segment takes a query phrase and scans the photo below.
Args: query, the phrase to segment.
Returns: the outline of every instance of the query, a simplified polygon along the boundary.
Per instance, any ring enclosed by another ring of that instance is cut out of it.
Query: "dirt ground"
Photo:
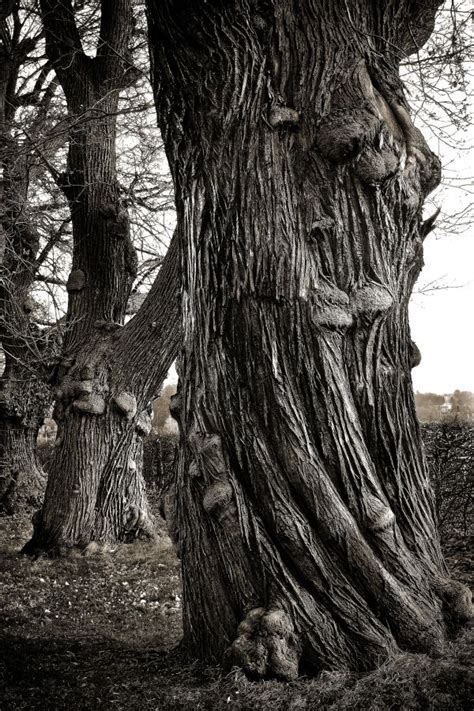
[[[157,545],[139,543],[119,546],[112,554],[55,560],[41,559],[33,561],[17,554],[29,534],[30,526],[27,515],[0,519],[0,710],[41,709],[45,711],[87,709],[163,710],[168,709],[350,709],[437,709],[444,711],[471,708],[469,701],[472,691],[470,672],[469,632],[450,646],[442,659],[433,660],[421,655],[401,654],[388,661],[376,672],[363,676],[341,673],[323,673],[315,679],[301,679],[294,683],[249,681],[237,670],[227,673],[215,667],[205,667],[184,657],[176,647],[181,637],[181,597],[179,565],[169,541],[164,535]],[[448,555],[457,577],[472,584],[472,560],[465,542],[453,541]]]

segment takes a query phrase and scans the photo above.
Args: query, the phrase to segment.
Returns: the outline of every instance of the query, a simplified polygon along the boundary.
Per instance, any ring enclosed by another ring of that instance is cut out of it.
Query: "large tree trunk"
[[[158,114],[177,191],[178,226],[183,235],[184,343],[180,367],[179,409],[183,442],[176,485],[178,546],[182,562],[185,641],[200,658],[235,662],[254,675],[296,676],[299,668],[368,668],[394,648],[439,651],[445,638],[447,613],[461,619],[470,613],[470,597],[462,587],[447,581],[433,515],[433,504],[414,406],[410,368],[415,363],[407,316],[408,301],[422,262],[420,223],[423,198],[439,182],[439,163],[411,122],[398,73],[400,55],[428,38],[437,3],[337,3],[321,0],[239,0],[233,3],[149,1],[149,19]]]
[[[96,56],[92,60],[83,50],[70,0],[41,0],[48,56],[53,65],[66,97],[70,127],[67,171],[60,176],[60,184],[69,202],[73,231],[73,265],[67,284],[68,310],[62,360],[56,378],[56,402],[54,417],[58,424],[58,439],[51,465],[43,509],[35,518],[35,535],[24,552],[37,551],[42,547],[55,552],[101,540],[114,541],[131,539],[140,532],[150,535],[152,531],[142,471],[142,446],[139,434],[133,435],[125,447],[120,444],[130,429],[115,412],[105,415],[105,400],[115,381],[107,360],[115,346],[116,332],[123,324],[131,288],[136,275],[137,259],[131,240],[128,213],[121,199],[116,166],[116,122],[120,91],[128,84],[132,68],[128,60],[133,21],[130,0],[102,4],[100,32]],[[118,447],[123,455],[112,478],[106,475],[107,461],[114,459]]]
[[[91,544],[107,546],[118,541],[131,541],[140,536],[153,536],[153,520],[148,511],[142,468],[142,439],[151,429],[150,403],[164,380],[178,350],[181,334],[178,294],[179,288],[178,239],[175,235],[155,282],[139,312],[126,326],[105,333],[91,345],[87,356],[83,347],[81,363],[72,365],[63,377],[57,393],[56,418],[59,423],[55,457],[49,475],[43,507],[35,518],[33,536],[23,549],[26,554],[63,554],[74,548],[86,549]]]

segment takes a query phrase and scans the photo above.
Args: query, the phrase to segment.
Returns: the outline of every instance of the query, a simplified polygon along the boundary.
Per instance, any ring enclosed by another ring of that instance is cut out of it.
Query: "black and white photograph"
[[[0,711],[470,711],[474,706],[473,588],[474,584],[474,0],[0,0]]]

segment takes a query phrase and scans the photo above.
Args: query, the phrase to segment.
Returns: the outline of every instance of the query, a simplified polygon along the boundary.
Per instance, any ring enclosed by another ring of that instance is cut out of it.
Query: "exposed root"
[[[237,638],[227,650],[225,654],[225,660],[228,665],[241,667],[250,677],[276,677],[282,679],[289,680],[297,678],[300,654],[299,643],[290,617],[281,609],[272,609],[267,611],[263,608],[254,608],[247,615],[243,622],[239,625]]]

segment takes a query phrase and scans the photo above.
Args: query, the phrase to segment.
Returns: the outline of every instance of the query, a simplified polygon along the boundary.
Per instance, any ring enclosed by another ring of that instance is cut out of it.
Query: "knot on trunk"
[[[101,393],[96,391],[101,387],[93,380],[74,380],[68,375],[64,377],[62,382],[55,390],[56,403],[55,414],[56,419],[60,418],[60,412],[61,408],[65,408],[72,399],[72,408],[80,413],[97,415],[101,415],[105,410],[105,400]],[[85,374],[92,374],[89,368]]]
[[[191,479],[195,479],[200,478],[201,474],[200,468],[198,463],[196,460],[192,460],[190,463],[188,470],[188,474]]]
[[[105,399],[96,393],[91,393],[73,401],[72,404],[73,409],[82,414],[102,415],[105,410]]]
[[[414,368],[420,364],[422,356],[420,351],[416,343],[411,340],[409,346],[409,362],[410,368]]]
[[[434,188],[438,186],[441,180],[441,163],[439,159],[430,149],[420,130],[415,127],[408,111],[402,104],[392,101],[390,107],[402,132],[405,141],[406,155],[406,165],[405,174],[409,177],[413,165],[417,166],[419,183],[424,197],[431,192]]]
[[[77,269],[70,272],[66,285],[66,288],[69,293],[81,291],[85,285],[85,274],[81,269]]]
[[[137,402],[135,396],[125,391],[123,391],[113,397],[113,401],[116,407],[122,415],[126,417],[127,420],[131,420],[135,415],[137,411]]]
[[[99,213],[102,218],[107,224],[107,229],[108,233],[116,237],[123,238],[128,235],[129,223],[129,219],[127,211],[121,207],[113,204],[106,204],[99,208]]]
[[[192,428],[189,437],[189,441],[195,455],[188,470],[188,476],[192,478],[198,478],[202,475],[207,485],[203,498],[203,507],[207,514],[215,518],[218,522],[233,525],[236,520],[236,508],[234,490],[229,481],[229,472],[220,435],[216,433],[210,433]]]
[[[383,127],[383,123],[372,110],[366,101],[360,109],[352,106],[336,109],[323,119],[320,124],[317,139],[317,146],[321,154],[330,161],[338,163],[350,160],[359,154],[366,145],[373,143]]]
[[[169,409],[170,414],[177,422],[179,419],[182,406],[182,399],[180,394],[177,393],[170,398]]]
[[[370,495],[366,499],[365,503],[366,511],[366,524],[368,529],[373,532],[380,532],[391,528],[394,524],[395,520],[395,516],[392,510],[377,497]]]
[[[94,384],[92,380],[83,380],[81,381],[73,381],[70,385],[77,396],[89,395],[93,392]]]
[[[351,303],[352,309],[355,315],[373,315],[386,312],[393,306],[394,301],[393,297],[388,288],[380,284],[374,283],[364,286],[354,291],[351,297]]]
[[[82,379],[88,381],[86,380],[90,380],[94,379],[95,375],[95,370],[94,365],[90,364],[86,364],[82,366],[80,373]]]
[[[228,665],[241,667],[249,676],[257,678],[264,677],[276,677],[281,679],[290,680],[297,678],[300,653],[298,637],[295,633],[293,624],[288,614],[283,609],[275,609],[253,608],[238,627],[238,637],[226,651],[225,660]]]
[[[470,621],[473,615],[472,594],[471,590],[466,586],[459,582],[446,578],[437,578],[434,582],[435,590],[443,602],[447,619],[457,624],[461,624]]]
[[[152,427],[152,422],[151,417],[148,412],[145,410],[139,414],[136,424],[136,429],[137,433],[141,436],[146,437],[150,434]]]
[[[311,226],[308,237],[308,241],[316,240],[324,237],[327,232],[331,232],[334,228],[336,224],[334,218],[328,215],[317,214]]]
[[[203,506],[206,513],[213,516],[220,521],[224,520],[227,514],[232,514],[235,509],[235,505],[233,505],[234,493],[230,483],[222,481],[218,481],[208,487],[203,498]]]
[[[296,110],[287,106],[276,105],[271,108],[269,113],[268,120],[269,124],[273,128],[283,127],[291,129],[295,129],[298,127],[300,120],[300,115]]]
[[[370,144],[365,147],[354,160],[353,165],[354,170],[360,180],[369,185],[379,185],[395,175],[399,172],[401,165],[401,154],[393,141],[391,136],[384,127],[378,136],[374,144]]]
[[[313,321],[317,326],[331,328],[347,328],[353,323],[353,317],[349,307],[349,298],[347,294],[333,285],[320,282],[312,292],[312,299],[314,302],[314,308]]]
[[[223,450],[221,437],[216,433],[208,433],[200,431],[192,431],[189,437],[190,444],[194,451],[203,471],[210,477],[219,478],[226,476],[227,472],[227,467]]]
[[[153,520],[148,516],[147,512],[137,506],[132,504],[125,509],[123,516],[124,536],[126,541],[129,542],[139,537],[148,538],[153,538],[155,534]]]
[[[24,300],[22,306],[24,312],[28,314],[30,314],[35,309],[37,304],[33,298],[29,296],[27,296]]]

